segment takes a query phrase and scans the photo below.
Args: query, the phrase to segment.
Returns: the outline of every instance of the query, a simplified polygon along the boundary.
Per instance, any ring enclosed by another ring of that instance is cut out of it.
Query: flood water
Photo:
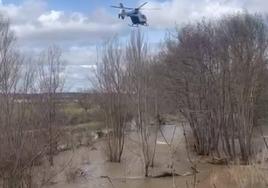
[[[181,126],[168,125],[162,128],[162,133],[158,133],[154,168],[150,168],[150,175],[154,176],[162,173],[171,171],[171,167],[172,163],[176,174],[182,175],[172,178],[173,177],[151,178],[144,178],[143,164],[138,139],[139,138],[136,132],[132,132],[127,135],[124,151],[121,163],[111,163],[106,160],[104,151],[105,151],[103,141],[99,141],[90,148],[83,147],[74,152],[70,151],[65,152],[57,156],[55,160],[59,163],[63,163],[71,159],[72,161],[70,168],[79,166],[81,173],[81,177],[78,178],[73,182],[67,184],[64,172],[58,175],[55,179],[55,184],[48,187],[55,188],[69,188],[73,187],[80,188],[94,188],[98,187],[109,188],[171,188],[175,187],[182,188],[186,188],[188,183],[189,187],[194,180],[191,166],[194,166],[188,160],[185,139],[183,135],[183,130]],[[228,167],[220,165],[213,165],[206,162],[201,157],[196,156],[191,158],[195,162],[198,158],[197,168],[199,172],[196,176],[197,180],[196,181],[197,187],[204,188],[215,187],[229,187],[227,188],[237,187],[235,181],[237,180],[232,180],[232,173],[237,173],[231,171]]]

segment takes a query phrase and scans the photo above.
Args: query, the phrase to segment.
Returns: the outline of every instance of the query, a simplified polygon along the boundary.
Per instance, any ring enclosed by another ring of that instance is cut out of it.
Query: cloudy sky
[[[65,72],[66,78],[66,85],[65,90],[76,91],[89,86],[88,75],[96,62],[96,48],[106,39],[117,34],[123,38],[127,38],[131,30],[136,29],[128,26],[130,19],[121,20],[117,19],[117,10],[110,8],[110,5],[116,5],[121,2],[130,7],[134,7],[144,2],[139,0],[40,0],[0,0],[0,10],[4,15],[9,17],[11,22],[11,26],[17,36],[20,49],[26,53],[37,53],[50,45],[55,44],[61,47],[63,52],[63,58],[67,63],[67,67]],[[142,29],[149,41],[154,44],[162,41],[167,31],[174,29],[175,25],[180,26],[186,23],[206,17],[214,18],[223,14],[246,10],[250,12],[255,12],[264,13],[268,12],[268,0],[148,0],[147,8],[157,8],[160,10],[150,11],[144,11],[148,19],[149,27],[143,27]]]

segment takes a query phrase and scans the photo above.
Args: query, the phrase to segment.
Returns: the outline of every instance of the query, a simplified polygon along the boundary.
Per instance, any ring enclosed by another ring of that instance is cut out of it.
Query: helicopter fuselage
[[[123,11],[125,12],[122,11],[120,14],[120,15],[122,18],[126,17],[130,17],[132,22],[132,25],[147,25],[147,19],[145,15],[143,14],[138,10],[132,10],[127,12]]]
[[[148,3],[146,2],[139,6],[140,7],[135,8],[123,7],[125,6],[121,3],[120,2],[119,6],[112,6],[110,7],[121,9],[121,11],[118,15],[118,18],[124,19],[126,17],[130,17],[132,22],[132,26],[136,26],[141,25],[148,26],[147,21],[147,19],[145,15],[141,13],[140,9],[145,5]],[[130,11],[127,11],[128,10]]]

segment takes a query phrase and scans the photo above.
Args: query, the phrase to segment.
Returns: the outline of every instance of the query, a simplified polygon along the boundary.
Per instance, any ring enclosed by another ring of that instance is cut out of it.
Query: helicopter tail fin
[[[125,17],[125,12],[121,11],[122,12],[118,14],[118,18],[124,19]]]
[[[125,9],[125,8],[123,4],[124,3],[119,3],[120,9],[121,7],[121,11],[118,15],[118,18],[121,18],[123,21],[125,17],[125,12],[126,14]]]

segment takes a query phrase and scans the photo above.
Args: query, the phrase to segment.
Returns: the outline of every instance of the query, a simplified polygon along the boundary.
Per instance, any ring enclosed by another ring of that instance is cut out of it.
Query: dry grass
[[[266,187],[268,184],[268,176],[267,171],[265,174],[265,171],[260,168],[262,167],[258,165],[252,165],[250,166],[241,166],[231,167],[228,171],[233,179],[236,183],[239,188],[254,188],[259,187],[257,188]]]
[[[211,174],[209,182],[210,186],[208,187],[219,188],[225,188],[229,187],[234,188],[266,188],[268,185],[268,173],[262,167],[262,165],[251,165],[245,166],[239,165],[237,166],[231,166],[219,171],[217,170]]]
[[[73,167],[68,168],[65,172],[65,176],[67,184],[68,183],[74,183],[81,173],[79,168]]]

